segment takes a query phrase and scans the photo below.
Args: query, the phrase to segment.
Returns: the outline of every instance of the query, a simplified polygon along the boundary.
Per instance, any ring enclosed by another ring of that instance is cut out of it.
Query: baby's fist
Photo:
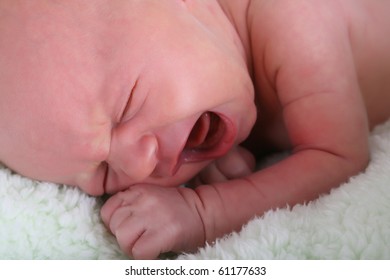
[[[193,190],[184,188],[166,188],[153,185],[143,184],[131,187],[127,190],[114,195],[108,200],[102,208],[101,213],[103,221],[106,225],[116,237],[120,247],[126,253],[136,259],[150,259],[158,257],[159,254],[171,251],[178,252],[195,250],[199,246],[203,244],[205,240],[204,231],[204,226],[197,207],[201,206],[198,196]]]

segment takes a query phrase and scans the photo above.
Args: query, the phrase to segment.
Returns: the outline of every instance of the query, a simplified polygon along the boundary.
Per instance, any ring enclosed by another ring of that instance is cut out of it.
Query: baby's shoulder
[[[264,39],[271,37],[275,37],[279,35],[284,36],[289,34],[293,35],[298,33],[305,34],[309,34],[317,29],[325,28],[331,24],[332,26],[343,24],[345,16],[338,0],[321,1],[301,0],[292,1],[288,0],[269,1],[265,0],[252,0],[248,8],[248,26],[250,34],[257,37],[261,36]]]
[[[344,16],[339,8],[336,0],[322,1],[298,0],[293,1],[289,0],[268,1],[257,0],[253,0],[249,6],[248,11],[248,30],[252,53],[252,64],[262,71],[266,71],[265,75],[271,80],[274,75],[282,65],[302,65],[303,60],[309,61],[315,58],[323,58],[320,52],[327,49],[329,42],[337,42],[344,43],[341,39],[348,36],[347,28],[343,28],[345,24]],[[259,74],[256,78],[261,78]]]

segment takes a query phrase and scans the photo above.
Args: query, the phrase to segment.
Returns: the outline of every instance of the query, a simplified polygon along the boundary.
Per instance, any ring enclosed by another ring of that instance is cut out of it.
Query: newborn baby
[[[390,2],[375,0],[284,1],[248,0],[172,0],[20,1],[2,0],[0,6],[0,161],[15,171],[31,178],[76,186],[91,195],[111,194],[101,211],[103,221],[116,237],[121,248],[133,258],[154,258],[166,251],[193,251],[204,244],[240,228],[253,217],[273,208],[309,201],[337,186],[365,168],[369,160],[368,141],[369,129],[390,117],[390,19],[388,15]],[[266,169],[254,171],[255,160],[269,153],[288,149],[292,156]],[[191,187],[179,187],[188,181]]]

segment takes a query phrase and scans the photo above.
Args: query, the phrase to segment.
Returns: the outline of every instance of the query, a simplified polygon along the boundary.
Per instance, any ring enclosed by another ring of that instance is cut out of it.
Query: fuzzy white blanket
[[[197,254],[179,255],[178,259],[390,259],[390,121],[374,130],[370,138],[372,160],[367,170],[331,192],[308,204],[267,212],[264,216],[254,219],[244,227],[241,232],[231,234],[213,244],[200,249]],[[107,231],[100,220],[99,213],[101,202],[98,198],[89,197],[76,189],[65,186],[31,180],[12,173],[4,167],[0,167],[0,259],[123,259],[127,258],[120,251],[114,239]]]

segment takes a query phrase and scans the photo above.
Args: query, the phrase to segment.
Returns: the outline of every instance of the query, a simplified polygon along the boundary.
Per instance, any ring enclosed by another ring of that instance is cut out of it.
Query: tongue
[[[209,113],[203,113],[199,119],[198,119],[193,128],[190,134],[186,144],[186,148],[194,148],[198,147],[202,145],[206,139],[209,133],[211,121],[211,118]]]

